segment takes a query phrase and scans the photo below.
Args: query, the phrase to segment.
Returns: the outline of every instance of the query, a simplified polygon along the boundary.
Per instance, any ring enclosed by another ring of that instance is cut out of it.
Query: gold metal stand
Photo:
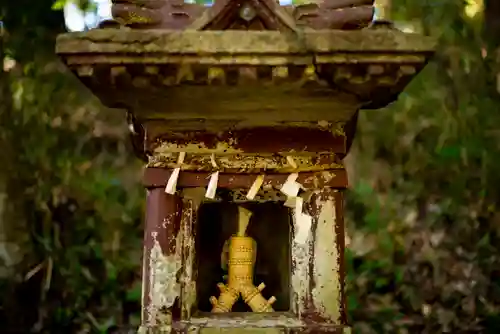
[[[230,237],[229,248],[229,256],[228,267],[229,274],[227,285],[220,283],[218,285],[221,293],[218,299],[213,296],[209,299],[213,306],[212,312],[217,313],[230,312],[234,304],[238,299],[240,295],[253,312],[273,312],[271,305],[277,300],[274,296],[267,300],[261,295],[261,291],[265,288],[265,284],[261,283],[257,288],[253,284],[253,272],[256,254],[256,241],[246,235],[246,229],[252,214],[249,210],[239,207],[239,218],[238,231],[237,236]]]

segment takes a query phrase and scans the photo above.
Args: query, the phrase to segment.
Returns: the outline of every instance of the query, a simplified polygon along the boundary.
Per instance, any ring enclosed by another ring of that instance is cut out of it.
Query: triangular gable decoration
[[[266,30],[295,31],[295,21],[289,13],[274,0],[216,0],[213,6],[201,18],[194,22],[191,28],[199,30],[226,30],[230,29],[245,30]]]

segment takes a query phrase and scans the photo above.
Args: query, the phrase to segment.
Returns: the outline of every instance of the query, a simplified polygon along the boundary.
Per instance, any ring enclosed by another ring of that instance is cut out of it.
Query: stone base
[[[153,327],[145,326],[141,326],[138,331],[138,334],[351,334],[351,327],[338,325],[324,324],[318,324],[302,327],[284,327],[279,325],[265,324],[260,325],[260,327],[250,324],[233,325],[229,324],[220,324],[212,323],[203,325],[197,324],[196,325],[185,322],[174,323],[172,326],[157,326]]]

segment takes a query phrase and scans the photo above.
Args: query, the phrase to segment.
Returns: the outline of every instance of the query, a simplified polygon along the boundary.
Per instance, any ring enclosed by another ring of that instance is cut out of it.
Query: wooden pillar
[[[344,256],[344,246],[343,197],[341,191],[330,188],[326,188],[318,190],[314,190],[304,210],[312,219],[310,229],[307,228],[308,220],[294,215],[294,231],[292,245],[293,262],[292,273],[292,284],[294,292],[294,301],[293,310],[303,322],[309,325],[308,333],[324,333],[333,331],[337,327],[340,332],[347,321],[346,317],[344,283],[345,279]],[[309,232],[308,237],[298,235],[304,231]],[[330,325],[330,329],[326,328]]]
[[[180,315],[179,299],[180,293],[180,287],[176,277],[181,268],[181,242],[180,233],[181,199],[177,196],[166,194],[163,186],[147,189],[147,202],[144,241],[143,265],[142,316],[142,328],[156,328],[160,325],[171,324],[173,320],[178,319]]]
[[[181,289],[180,293],[181,309],[180,319],[186,321],[191,319],[191,312],[196,302],[196,290],[197,268],[195,268],[195,248],[196,232],[197,214],[201,201],[205,192],[205,188],[189,188],[182,190],[182,207],[181,228],[181,232],[183,240],[182,247],[182,262],[183,266],[181,276]]]
[[[347,301],[345,287],[346,278],[345,257],[345,247],[346,249],[345,241],[346,231],[345,227],[344,214],[345,210],[344,205],[344,195],[345,189],[340,189],[334,192],[336,216],[336,221],[335,228],[337,239],[337,243],[339,266],[339,275],[341,287],[340,291],[341,295],[340,303],[341,312],[341,316],[340,320],[342,325],[348,325],[347,308]]]

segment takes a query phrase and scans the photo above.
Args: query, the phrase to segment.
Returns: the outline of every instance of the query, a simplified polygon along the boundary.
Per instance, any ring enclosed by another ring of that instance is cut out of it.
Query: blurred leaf
[[[66,4],[68,0],[56,0],[52,5],[51,9],[52,8],[54,10],[62,10]]]

